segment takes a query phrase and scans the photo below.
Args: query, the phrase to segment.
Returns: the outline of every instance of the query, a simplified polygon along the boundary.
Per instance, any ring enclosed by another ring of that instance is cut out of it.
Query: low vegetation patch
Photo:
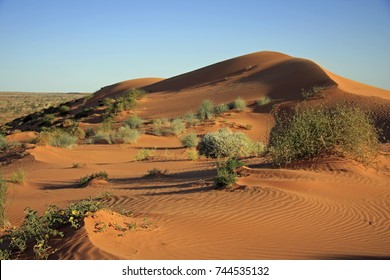
[[[151,176],[155,177],[159,177],[163,176],[167,174],[167,169],[163,170],[156,168],[152,168],[154,169],[148,170],[148,175]]]
[[[234,100],[230,105],[231,108],[234,109],[238,110],[239,112],[243,111],[246,107],[246,102],[245,100],[241,98],[238,98]]]
[[[153,157],[155,153],[155,149],[141,149],[135,156],[135,160],[138,161],[144,161],[148,160]]]
[[[224,103],[222,104],[218,104],[220,105],[215,106],[214,110],[216,115],[220,115],[228,111],[229,109],[229,108],[228,104]]]
[[[181,142],[183,146],[187,148],[196,147],[198,145],[199,141],[196,134],[194,133],[190,133],[181,138]]]
[[[9,182],[17,184],[23,184],[25,181],[25,174],[23,170],[19,169],[11,174],[10,179],[7,181]]]
[[[228,160],[224,161],[218,163],[217,170],[217,175],[214,180],[217,187],[230,188],[237,182],[237,178],[238,176],[236,170],[244,165],[243,162],[240,161],[236,158],[229,158]]]
[[[256,103],[258,106],[263,106],[270,103],[272,101],[271,98],[268,97],[268,96],[265,96],[261,97],[258,101],[257,99]]]
[[[91,174],[80,178],[79,183],[80,186],[84,186],[93,179],[97,178],[102,179],[108,181],[108,173],[105,171],[99,171],[101,172],[93,173]]]
[[[5,137],[6,136],[4,136],[0,134],[0,150],[4,149],[6,148],[8,144],[7,145],[7,141]]]
[[[199,151],[201,155],[212,158],[218,158],[235,157],[257,155],[260,153],[260,146],[261,146],[259,142],[254,142],[250,139],[243,133],[239,132],[235,133],[226,128],[224,128],[216,132],[212,132],[205,135],[201,140],[198,145]]]
[[[126,120],[124,121],[125,125],[132,129],[136,129],[142,127],[143,123],[144,125],[144,120],[138,116],[136,115],[132,115]]]
[[[77,144],[77,137],[72,135],[69,133],[63,130],[59,129],[53,129],[51,130],[42,131],[38,138],[38,142],[41,144],[48,145],[56,147],[69,148]]]
[[[131,144],[136,142],[140,135],[140,132],[127,126],[123,126],[125,127],[121,127],[117,130],[110,133],[110,143],[115,143],[119,144],[123,143],[127,144]]]
[[[214,103],[211,100],[207,99],[205,100],[203,100],[199,108],[198,113],[198,118],[201,122],[202,121],[208,120],[213,118],[215,113],[214,107]]]
[[[305,100],[312,99],[320,98],[324,98],[325,96],[323,92],[323,91],[325,88],[326,87],[318,86],[313,86],[313,87],[306,90],[304,89],[302,89],[302,96]]]
[[[84,218],[105,207],[100,198],[84,200],[71,204],[65,209],[60,209],[55,206],[49,206],[43,215],[39,216],[37,212],[28,208],[25,211],[25,216],[23,224],[18,228],[7,230],[1,240],[2,246],[1,254],[2,258],[14,259],[27,258],[23,254],[30,252],[34,253],[36,259],[46,259],[56,251],[51,246],[51,242],[53,238],[61,238],[65,234],[60,230],[68,225],[74,228],[79,228]]]
[[[1,176],[0,177],[0,225],[2,228],[7,224],[6,213],[6,198],[7,194],[8,186]]]
[[[370,117],[361,110],[342,105],[332,108],[326,108],[322,107],[305,109],[297,107],[293,115],[289,116],[280,114],[276,116],[276,123],[271,133],[269,150],[274,163],[278,165],[287,164],[296,160],[309,159],[325,155],[334,154],[352,158],[367,164],[377,155],[378,145],[378,133]]]

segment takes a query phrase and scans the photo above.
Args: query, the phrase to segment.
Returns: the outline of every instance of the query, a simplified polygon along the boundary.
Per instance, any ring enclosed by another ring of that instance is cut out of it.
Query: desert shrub
[[[258,101],[257,99],[256,103],[258,106],[262,106],[268,104],[272,101],[271,98],[270,98],[267,96],[262,96]]]
[[[59,112],[61,115],[65,115],[69,113],[70,109],[70,107],[66,105],[61,105],[59,108]]]
[[[69,148],[77,144],[77,137],[76,137],[65,131],[60,129],[54,129],[50,130],[42,131],[39,136],[38,142],[42,144],[44,144],[56,147]]]
[[[235,109],[239,111],[239,112],[243,111],[246,107],[246,102],[245,100],[241,98],[239,98],[235,99],[231,104],[230,102],[230,107],[231,109]]]
[[[203,100],[199,108],[198,112],[198,116],[199,120],[204,121],[210,119],[214,117],[214,104],[211,100],[207,99],[205,100]]]
[[[199,159],[199,154],[197,150],[195,149],[189,149],[187,152],[188,159],[192,161],[195,161]]]
[[[77,162],[78,163],[72,163],[72,168],[75,168],[76,169],[85,167],[87,165],[85,163],[81,163]]]
[[[85,132],[85,137],[88,138],[94,136],[96,134],[95,130],[91,127],[90,127],[86,129]]]
[[[144,98],[147,93],[147,92],[141,89],[133,88],[130,89],[125,92],[125,94],[126,96],[134,98],[137,100]]]
[[[86,185],[87,183],[93,179],[97,178],[106,180],[107,182],[108,180],[108,173],[105,171],[101,171],[99,172],[93,173],[89,175],[82,177],[79,180],[79,185],[82,186]]]
[[[229,108],[228,104],[224,103],[222,104],[218,104],[220,105],[215,106],[214,111],[216,115],[219,115],[224,113],[228,111],[229,109]]]
[[[53,238],[63,237],[64,233],[60,230],[67,226],[79,228],[82,220],[87,216],[105,207],[105,206],[101,201],[101,199],[94,199],[90,199],[84,200],[71,204],[63,210],[53,205],[49,206],[42,216],[38,215],[37,211],[27,208],[25,211],[25,217],[22,225],[18,228],[6,230],[2,239],[5,249],[2,254],[8,258],[18,257],[22,253],[30,250],[35,254],[35,258],[40,259],[46,259],[56,251],[49,244]]]
[[[218,163],[217,170],[217,175],[214,179],[216,185],[219,187],[229,188],[235,184],[238,176],[236,172],[236,169],[242,167],[243,163],[236,158],[229,158],[228,160],[221,162]]]
[[[190,133],[181,138],[181,142],[184,147],[188,148],[192,147],[196,147],[198,145],[199,139],[198,139],[196,134],[194,133]]]
[[[168,135],[172,134],[171,133],[171,124],[168,119],[164,118],[160,119],[157,119],[153,120],[152,125],[152,133],[157,136]]]
[[[6,148],[7,146],[7,142],[6,138],[2,135],[0,133],[0,150]]]
[[[132,115],[124,122],[128,127],[134,129],[139,128],[143,125],[144,121],[144,120],[136,115]]]
[[[320,98],[324,98],[324,94],[323,93],[324,87],[318,86],[313,86],[313,87],[306,90],[304,89],[302,89],[302,96],[305,100],[309,99]]]
[[[371,119],[362,110],[348,107],[343,105],[332,108],[327,108],[321,107],[304,109],[297,107],[293,115],[289,116],[280,114],[276,116],[276,123],[271,133],[270,140],[270,153],[273,159],[274,163],[278,165],[287,164],[295,160],[315,158],[321,155],[335,154],[350,157],[356,160],[367,163],[376,155],[378,147],[378,140],[377,132]]]
[[[109,132],[97,132],[92,138],[92,143],[97,144],[112,144],[111,137]]]
[[[171,129],[172,134],[176,135],[176,136],[182,133],[185,129],[185,123],[179,118],[175,118],[177,119],[172,120],[171,125],[170,123]]]
[[[141,149],[135,156],[135,160],[138,161],[144,161],[149,159],[154,156],[155,150],[156,149]]]
[[[199,122],[198,118],[197,120],[197,115],[192,112],[188,112],[184,115],[183,120],[188,126],[194,126],[198,124]]]
[[[225,128],[220,130],[216,132],[212,132],[205,135],[201,140],[198,145],[200,154],[207,157],[216,158],[230,157],[247,156],[251,155],[253,152],[253,142],[245,134],[240,132],[236,133],[231,132],[229,129]]]
[[[53,114],[45,114],[42,118],[41,125],[44,126],[50,126],[54,123],[55,119],[55,115]]]
[[[25,182],[25,174],[23,170],[19,169],[11,174],[10,179],[7,181],[17,184],[21,184]]]
[[[158,177],[166,175],[167,171],[168,170],[162,170],[157,168],[153,168],[153,169],[147,171],[149,176],[153,176]]]
[[[129,128],[128,126],[123,126],[125,127],[121,127],[116,131],[112,132],[110,135],[110,139],[112,143],[124,143],[126,144],[131,143],[135,143],[139,136],[140,136],[140,132],[138,130]]]
[[[0,226],[3,227],[7,224],[6,215],[6,198],[7,194],[8,186],[1,176],[0,177]]]

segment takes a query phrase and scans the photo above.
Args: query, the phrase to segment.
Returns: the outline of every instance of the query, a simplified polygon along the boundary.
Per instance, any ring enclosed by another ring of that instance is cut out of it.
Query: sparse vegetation
[[[71,167],[76,169],[85,167],[87,165],[84,163],[74,163],[71,165],[73,166]]]
[[[0,133],[0,150],[1,150],[7,147],[8,143],[7,145],[7,141],[6,138],[2,135]]]
[[[257,99],[256,104],[259,106],[263,106],[270,103],[272,101],[271,98],[270,98],[267,96],[262,96],[258,101]]]
[[[198,111],[198,116],[199,120],[204,121],[210,119],[214,117],[214,104],[211,100],[207,99],[205,100],[203,100]]]
[[[109,98],[104,99],[102,103],[106,106],[106,110],[103,117],[108,118],[112,118],[122,111],[127,111],[133,109],[136,105],[138,100],[142,98],[146,95],[146,92],[142,90],[138,89],[132,88],[120,96],[115,99]]]
[[[227,188],[231,188],[237,181],[237,176],[236,169],[243,166],[243,163],[236,158],[229,158],[228,160],[221,162],[218,163],[217,170],[217,175],[214,180],[216,185],[219,187]]]
[[[132,115],[124,122],[129,128],[134,129],[140,128],[144,124],[144,120],[136,115]]]
[[[53,129],[51,130],[42,131],[38,138],[39,143],[48,145],[56,147],[69,148],[77,144],[77,137],[76,137],[65,131],[60,129]]]
[[[54,123],[55,119],[55,115],[53,114],[45,114],[42,119],[41,124],[43,126],[49,127]]]
[[[8,181],[12,183],[19,184],[21,184],[25,182],[25,174],[23,170],[19,169],[11,174],[10,179]]]
[[[215,106],[214,110],[216,115],[220,115],[228,111],[229,109],[229,108],[228,104],[224,103],[222,104],[218,104],[220,105]]]
[[[208,157],[215,158],[234,157],[245,156],[249,156],[254,154],[254,149],[257,149],[257,145],[254,145],[254,142],[248,138],[245,134],[240,132],[236,133],[231,132],[229,129],[225,128],[220,130],[216,132],[212,132],[205,135],[201,140],[198,146],[200,154]]]
[[[154,169],[148,170],[148,174],[149,176],[160,177],[166,175],[167,171],[166,169],[164,170],[163,170],[156,168],[152,168]]]
[[[121,127],[116,131],[114,131],[110,133],[110,143],[119,143],[117,144],[123,143],[127,144],[131,143],[135,143],[139,136],[140,136],[140,132],[138,130],[129,128],[128,126],[123,126],[125,127]]]
[[[306,90],[304,89],[302,89],[302,96],[305,100],[319,98],[324,98],[325,96],[323,93],[323,91],[325,88],[321,86],[313,86],[313,87]]]
[[[168,119],[164,118],[160,119],[157,119],[153,120],[152,127],[152,133],[157,136],[164,136],[169,135],[171,134],[170,123]]]
[[[64,233],[59,230],[69,225],[74,228],[79,228],[82,220],[87,216],[105,207],[105,205],[98,199],[89,199],[70,204],[66,209],[60,209],[55,206],[49,206],[43,215],[39,216],[37,212],[28,208],[25,211],[25,216],[23,224],[18,228],[14,228],[6,231],[2,239],[3,244],[6,244],[6,249],[2,251],[3,258],[4,257],[16,259],[23,255],[26,251],[31,250],[33,251],[36,259],[46,259],[55,252],[55,249],[50,246],[50,241],[54,238],[63,237]]]
[[[184,115],[183,120],[188,126],[194,126],[198,124],[199,122],[199,120],[197,118],[196,114],[195,114],[192,112],[188,112]]]
[[[238,110],[239,112],[243,111],[246,107],[246,102],[245,100],[241,98],[238,98],[234,100],[230,105],[231,108],[234,109]]]
[[[6,213],[6,201],[8,186],[1,176],[0,177],[0,226],[3,227],[7,224]]]
[[[171,130],[172,134],[176,135],[176,136],[181,134],[185,129],[185,123],[179,118],[175,118],[177,119],[172,120],[171,125]]]
[[[152,157],[154,156],[155,150],[156,149],[141,149],[135,156],[135,160],[138,161],[143,161],[148,160]]]
[[[70,109],[70,107],[66,105],[61,105],[59,108],[59,112],[61,115],[65,115],[69,113]]]
[[[101,172],[93,173],[91,174],[80,178],[79,183],[80,186],[84,186],[93,179],[97,178],[102,179],[108,181],[108,173],[105,171],[99,171]]]
[[[188,148],[192,147],[196,147],[198,145],[199,139],[198,139],[196,134],[194,133],[190,133],[181,138],[181,142],[184,147]]]
[[[192,161],[195,161],[199,159],[199,154],[197,150],[193,148],[191,150],[190,148],[187,152],[188,159]]]
[[[350,157],[356,160],[364,162],[368,162],[375,157],[378,147],[378,143],[377,132],[371,120],[364,112],[359,109],[342,106],[338,106],[333,108],[327,108],[321,107],[304,109],[297,107],[293,115],[289,116],[279,114],[276,117],[276,125],[271,133],[270,142],[270,153],[274,163],[278,165],[287,164],[293,161],[297,160],[314,158],[323,155],[335,154]]]

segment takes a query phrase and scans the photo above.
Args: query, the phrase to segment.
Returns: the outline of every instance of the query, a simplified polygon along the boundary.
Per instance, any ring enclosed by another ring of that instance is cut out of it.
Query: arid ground
[[[25,177],[20,184],[9,182],[6,202],[6,216],[10,226],[22,226],[26,206],[43,214],[50,204],[63,208],[72,203],[91,197],[102,197],[108,208],[86,216],[79,228],[64,227],[64,237],[51,240],[52,253],[49,259],[377,259],[390,258],[390,144],[390,91],[377,88],[344,78],[330,72],[309,60],[269,51],[248,54],[167,79],[147,78],[126,81],[105,87],[88,97],[68,103],[62,113],[55,110],[45,112],[53,117],[47,119],[40,113],[8,123],[6,142],[27,143],[12,152],[2,151],[0,171],[4,179],[10,178],[15,171],[23,172]],[[184,148],[180,138],[193,131],[199,138],[210,132],[226,127],[235,132],[244,132],[250,139],[267,144],[275,121],[274,110],[288,110],[299,104],[306,106],[330,106],[341,103],[369,112],[381,134],[379,152],[374,161],[364,164],[346,157],[331,155],[280,167],[272,164],[266,155],[242,157],[245,167],[240,169],[237,182],[232,188],[217,188],[214,183],[217,159],[190,156],[196,149]],[[110,143],[103,138],[98,141],[91,141],[86,134],[71,148],[54,147],[35,140],[43,125],[60,126],[77,116],[77,127],[85,131],[98,128],[104,121],[104,99],[110,98],[114,100],[131,88],[144,89],[147,93],[133,109],[122,110],[114,116],[112,126],[117,128],[130,116],[136,114],[145,120],[145,125],[139,129],[143,133],[134,144]],[[203,100],[208,99],[216,104],[229,103],[238,98],[245,100],[246,108],[241,111],[232,109],[203,122],[185,125],[185,129],[174,135],[153,135],[151,120],[183,117],[190,112],[196,113]],[[100,171],[108,172],[108,180],[96,179],[80,186],[79,178]],[[321,85],[321,96],[304,100],[302,90]],[[145,150],[150,152],[149,156],[141,159],[136,155]],[[265,97],[270,98],[264,105],[256,101]],[[160,170],[160,174],[151,174],[153,169]]]

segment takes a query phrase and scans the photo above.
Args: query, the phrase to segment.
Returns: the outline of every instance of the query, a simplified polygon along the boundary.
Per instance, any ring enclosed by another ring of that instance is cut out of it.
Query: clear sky
[[[103,86],[124,80],[143,77],[169,77],[193,70],[216,62],[253,52],[264,50],[278,51],[294,56],[311,59],[334,73],[365,83],[390,90],[390,0],[293,0],[289,1],[265,0],[204,1],[166,0],[120,0],[103,1],[97,0],[0,0],[0,91],[54,91],[65,92],[76,91],[93,92]]]

